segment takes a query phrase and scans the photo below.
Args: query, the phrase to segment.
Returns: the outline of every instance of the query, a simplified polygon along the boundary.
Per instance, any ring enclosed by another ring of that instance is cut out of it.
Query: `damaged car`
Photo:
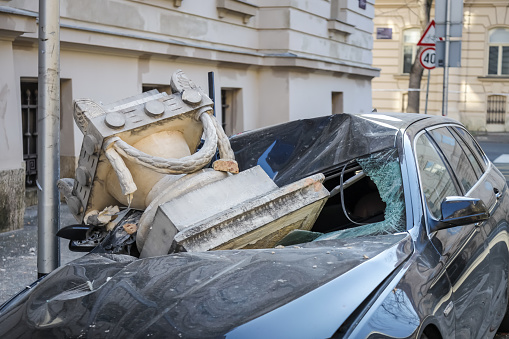
[[[509,202],[506,181],[465,128],[453,119],[417,114],[339,114],[294,121],[242,133],[227,139],[212,113],[212,100],[180,71],[171,76],[171,94],[153,91],[106,106],[87,100],[75,101],[75,121],[85,135],[75,179],[63,180],[58,184],[79,224],[62,229],[59,235],[70,239],[70,248],[90,253],[53,271],[0,307],[0,338],[62,337],[261,338],[492,338],[498,328],[509,329],[509,317],[505,317],[508,302],[509,246],[508,224]]]

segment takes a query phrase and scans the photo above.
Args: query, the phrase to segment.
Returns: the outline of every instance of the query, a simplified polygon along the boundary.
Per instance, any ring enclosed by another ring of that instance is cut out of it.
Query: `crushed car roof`
[[[260,165],[279,187],[285,185],[315,173],[324,172],[349,160],[395,146],[395,142],[399,131],[420,120],[434,118],[426,115],[400,113],[388,114],[374,113],[372,114],[339,114],[316,118],[293,121],[283,124],[242,133],[231,138],[231,144],[241,171],[259,165]]]

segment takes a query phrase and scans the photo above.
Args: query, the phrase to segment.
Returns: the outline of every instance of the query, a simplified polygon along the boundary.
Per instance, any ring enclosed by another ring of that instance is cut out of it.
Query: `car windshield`
[[[337,167],[337,171],[329,174],[324,181],[324,186],[330,191],[330,196],[310,231],[294,230],[278,243],[285,246],[314,241],[354,238],[364,236],[373,236],[398,233],[406,231],[405,214],[405,208],[402,179],[397,149],[391,148],[368,155],[353,159]]]
[[[314,241],[391,234],[405,231],[405,209],[402,180],[397,150],[392,148],[352,160],[339,168],[339,172],[328,176],[323,184],[332,194],[317,219],[311,231]],[[309,233],[299,231],[295,231],[281,242],[287,246],[291,243],[302,242],[311,237]]]
[[[396,149],[388,149],[363,157],[357,158],[349,166],[345,165],[342,170],[343,180],[339,174],[339,184],[331,189],[331,197],[324,208],[324,213],[320,215],[314,228],[326,233],[315,240],[335,239],[373,235],[391,234],[405,231],[405,210],[401,172]],[[325,182],[326,187],[338,182],[336,177]],[[346,174],[348,167],[350,167],[350,171]]]

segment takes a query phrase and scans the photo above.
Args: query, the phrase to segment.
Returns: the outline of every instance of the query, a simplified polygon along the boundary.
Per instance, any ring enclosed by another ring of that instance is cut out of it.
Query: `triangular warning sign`
[[[428,25],[425,30],[424,33],[420,39],[417,44],[419,46],[435,46],[435,39],[436,41],[435,32],[435,22],[433,19]]]

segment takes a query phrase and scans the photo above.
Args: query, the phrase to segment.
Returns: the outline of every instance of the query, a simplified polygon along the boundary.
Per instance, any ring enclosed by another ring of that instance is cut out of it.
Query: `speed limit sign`
[[[433,47],[428,47],[423,50],[420,55],[420,62],[423,67],[424,68],[430,70],[435,68],[435,61],[436,57],[435,48]]]

